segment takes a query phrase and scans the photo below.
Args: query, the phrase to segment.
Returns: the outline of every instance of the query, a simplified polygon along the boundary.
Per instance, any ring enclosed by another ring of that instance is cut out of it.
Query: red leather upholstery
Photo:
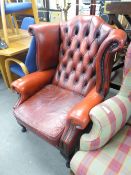
[[[90,120],[90,116],[88,115],[87,117],[87,115],[92,108],[103,101],[104,97],[100,94],[96,92],[96,88],[93,88],[85,98],[75,105],[71,109],[68,113],[68,121],[69,119],[71,123],[77,126],[77,128],[81,129],[85,129]]]
[[[125,40],[121,41],[119,37],[119,31],[124,38],[125,33],[121,32],[121,30],[114,30],[113,31],[112,26],[106,24],[101,18],[93,16],[89,16],[81,17],[81,16],[75,18],[67,23],[61,25],[61,40],[62,42],[60,46],[60,55],[59,57],[60,63],[58,67],[56,75],[54,79],[54,84],[67,89],[72,90],[80,94],[85,95],[95,86],[96,82],[96,62],[101,62],[100,59],[102,59],[102,53],[103,55],[106,47],[109,47],[113,40],[114,43],[120,41],[119,46],[120,48]],[[106,58],[106,62],[108,62],[109,69],[106,65],[103,66],[108,68],[105,72],[108,72],[110,67],[110,60],[111,54],[108,54]],[[100,65],[98,69],[102,68],[101,67]],[[100,71],[102,70],[98,70],[98,74]],[[109,85],[108,83],[108,87],[109,89]],[[101,76],[100,74],[99,79]],[[109,79],[106,80],[110,81]],[[117,35],[118,32],[118,37]],[[97,51],[100,50],[99,52]]]
[[[25,101],[27,99],[38,91],[46,85],[50,83],[51,83],[52,80],[55,72],[55,69],[50,69],[52,70],[49,70],[41,72],[35,72],[31,74],[29,74],[26,76],[18,79],[12,83],[12,88],[16,91],[21,95],[21,97],[16,106],[15,107],[19,105]]]
[[[33,25],[29,27],[29,31],[33,36],[34,34],[36,39],[37,45],[37,65],[39,70],[45,70],[53,68],[57,66],[58,62],[60,40],[59,29],[60,26],[58,24],[54,24],[44,23],[44,25],[40,24]]]
[[[63,132],[64,127],[66,123],[66,115],[70,108],[81,100],[83,97],[70,91],[57,87],[59,86],[52,85],[48,85],[26,101],[17,108],[16,107],[15,114],[18,121],[31,130],[33,129],[34,132],[38,134],[53,145],[58,146],[60,138]],[[38,112],[40,111],[44,111],[44,113],[42,112]]]
[[[111,70],[113,61],[113,55],[115,52],[123,47],[126,40],[126,35],[124,31],[118,29],[114,29],[103,21],[100,17],[92,16],[78,16],[68,22],[58,25],[47,24],[41,25],[32,25],[29,30],[36,37],[37,49],[37,66],[43,74],[38,72],[29,76],[26,76],[14,82],[12,86],[20,95],[19,103],[15,106],[14,113],[18,122],[28,128],[42,137],[50,143],[58,147],[64,155],[69,156],[72,154],[77,141],[82,133],[84,128],[88,129],[88,124],[90,120],[89,113],[90,109],[101,102],[107,94],[109,87]],[[57,67],[56,72],[50,69]],[[81,129],[76,127],[81,125]]]

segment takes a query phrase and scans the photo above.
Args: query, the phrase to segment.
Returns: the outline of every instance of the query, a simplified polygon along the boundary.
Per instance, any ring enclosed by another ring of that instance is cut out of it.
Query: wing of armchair
[[[125,124],[131,116],[131,43],[128,49],[128,50],[128,51],[126,55],[124,72],[123,77],[123,82],[120,90],[118,94],[115,96],[105,101],[91,109],[90,113],[89,114],[91,119],[93,123],[93,126],[90,133],[88,134],[83,134],[81,138],[80,145],[80,150],[85,151],[91,150],[95,150],[101,147],[107,143]]]

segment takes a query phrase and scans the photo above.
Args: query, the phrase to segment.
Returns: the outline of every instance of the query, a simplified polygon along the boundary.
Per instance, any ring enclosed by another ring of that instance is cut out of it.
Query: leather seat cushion
[[[48,85],[41,90],[18,107],[15,109],[14,113],[18,122],[39,135],[50,143],[56,146],[58,146],[58,144],[66,124],[66,117],[69,110],[84,97],[68,90],[64,89],[61,88],[54,85]]]

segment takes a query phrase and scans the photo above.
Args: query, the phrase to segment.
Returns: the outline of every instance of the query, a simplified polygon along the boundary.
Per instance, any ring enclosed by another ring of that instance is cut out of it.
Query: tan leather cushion
[[[63,132],[64,126],[65,128],[66,118],[67,113],[71,108],[71,107],[81,100],[84,97],[77,94],[67,90],[58,87],[54,85],[48,85],[26,101],[17,108],[14,112],[18,122],[23,123],[26,127],[30,129],[54,145],[58,145],[59,141],[60,138]]]

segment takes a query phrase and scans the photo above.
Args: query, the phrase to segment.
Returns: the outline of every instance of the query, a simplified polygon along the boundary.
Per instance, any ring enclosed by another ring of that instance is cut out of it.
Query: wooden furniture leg
[[[36,1],[34,0],[32,0],[32,9],[35,21],[36,24],[39,23],[38,13]]]
[[[2,56],[4,57],[0,56],[0,68],[2,76],[3,79],[5,84],[6,84],[7,87],[9,87],[9,84],[7,75],[5,67],[5,61],[6,57]]]
[[[6,22],[6,18],[4,6],[4,0],[2,0],[1,3],[1,16],[3,28],[4,35],[4,39],[7,45],[9,45],[8,34],[7,26]]]
[[[17,36],[19,34],[19,30],[16,18],[16,17],[13,13],[12,17],[13,15],[14,21],[16,32]]]
[[[12,33],[15,33],[15,29],[14,26],[12,19],[12,17],[9,13],[9,15],[7,15],[7,19],[10,26],[12,30]]]

